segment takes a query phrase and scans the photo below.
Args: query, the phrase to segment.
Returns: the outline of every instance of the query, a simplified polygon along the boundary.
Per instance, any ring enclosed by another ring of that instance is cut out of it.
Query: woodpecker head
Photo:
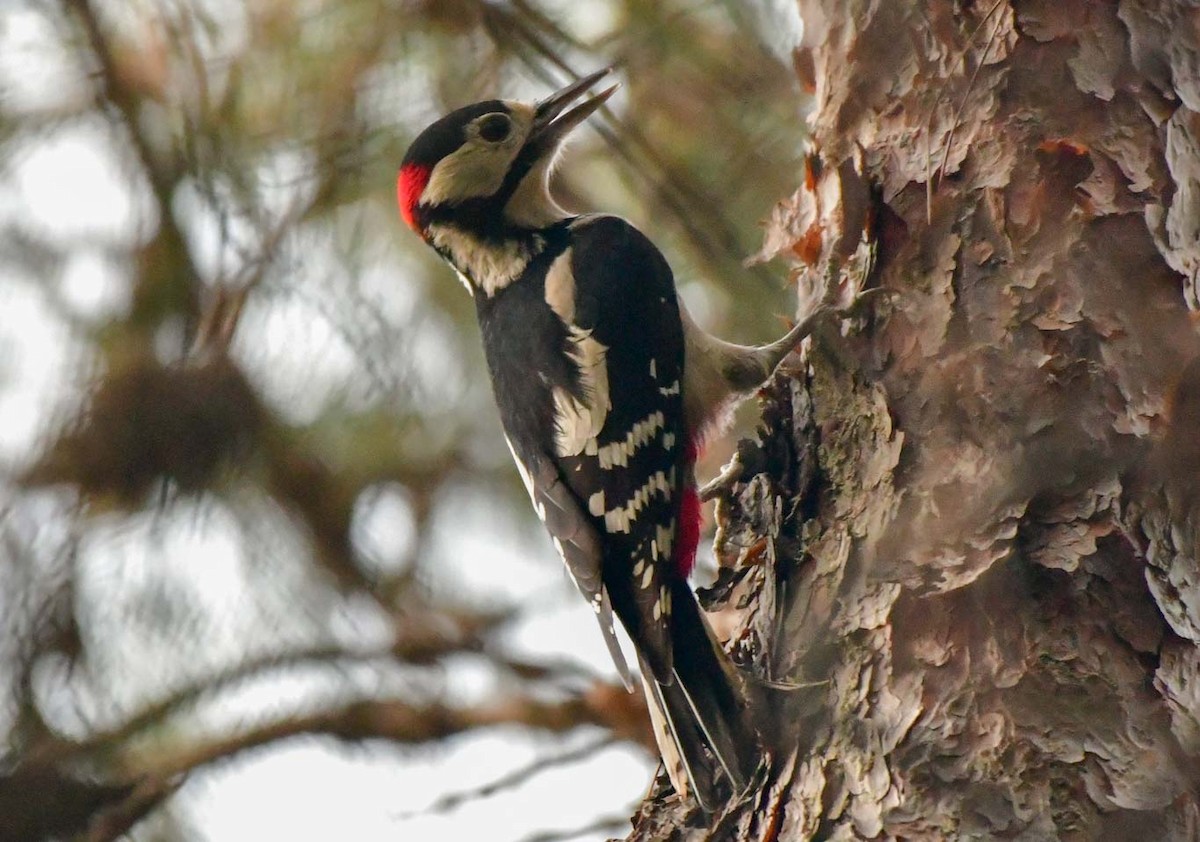
[[[548,194],[549,173],[563,138],[610,97],[617,87],[613,86],[567,110],[568,106],[611,70],[606,68],[581,79],[534,105],[513,101],[490,100],[463,107],[434,122],[417,137],[405,155],[398,176],[398,200],[402,218],[422,239],[431,240],[431,226],[442,224],[492,237],[506,230],[541,228],[563,215]]]

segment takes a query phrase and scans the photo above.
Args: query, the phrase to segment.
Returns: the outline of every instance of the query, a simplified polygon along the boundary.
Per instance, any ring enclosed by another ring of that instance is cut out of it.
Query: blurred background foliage
[[[0,10],[0,523],[0,840],[87,833],[86,838],[217,839],[204,810],[180,806],[219,762],[302,734],[389,745],[387,764],[430,763],[416,747],[509,724],[562,734],[526,752],[530,764],[563,765],[614,745],[644,743],[637,698],[613,691],[600,640],[531,515],[499,434],[469,300],[454,277],[401,225],[394,207],[394,170],[415,133],[447,110],[484,97],[538,98],[576,75],[613,63],[623,87],[609,109],[578,132],[554,188],[568,208],[621,213],[652,234],[672,262],[688,305],[707,327],[742,342],[772,337],[795,301],[783,268],[742,265],[759,248],[759,222],[799,181],[803,103],[789,61],[800,23],[784,0],[512,0],[9,0]],[[597,790],[580,822],[611,831],[648,780],[649,752],[619,797]],[[452,810],[459,803],[399,794],[384,811]],[[499,769],[520,783],[533,775],[517,748]]]

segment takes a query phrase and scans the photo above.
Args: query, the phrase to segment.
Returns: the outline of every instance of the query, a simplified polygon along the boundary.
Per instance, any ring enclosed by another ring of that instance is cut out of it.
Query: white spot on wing
[[[661,553],[665,556],[669,556],[672,548],[674,531],[673,524],[666,526],[657,526],[655,531],[656,535],[655,540]]]
[[[674,469],[672,469],[670,480],[664,471],[657,471],[634,493],[625,505],[610,510],[604,513],[606,531],[610,533],[629,532],[631,524],[656,493],[666,499],[670,500],[674,481]]]
[[[598,517],[604,515],[605,505],[605,496],[603,490],[593,493],[588,500],[588,509],[591,514]]]
[[[627,466],[629,458],[642,446],[652,440],[655,434],[665,426],[665,417],[661,411],[655,411],[642,420],[636,422],[623,440],[610,443],[598,448],[598,456],[600,467],[605,470]]]
[[[666,500],[670,501],[676,473],[672,467],[670,477],[662,471],[656,471],[629,499],[629,503],[604,512],[604,528],[609,533],[628,533],[630,524],[636,520],[638,515],[649,503],[656,493]],[[665,552],[670,552],[670,542],[667,542]]]

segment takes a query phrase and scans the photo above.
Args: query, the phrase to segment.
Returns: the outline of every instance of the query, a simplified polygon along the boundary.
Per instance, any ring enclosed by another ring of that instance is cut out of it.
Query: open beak
[[[569,110],[563,110],[596,83],[613,70],[609,67],[591,74],[565,87],[536,104],[532,129],[526,145],[536,144],[540,154],[553,150],[570,131],[593,113],[611,97],[619,85],[613,85],[581,102]]]

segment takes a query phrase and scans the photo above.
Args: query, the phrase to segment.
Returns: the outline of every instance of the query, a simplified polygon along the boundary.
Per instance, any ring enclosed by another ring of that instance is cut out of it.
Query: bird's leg
[[[828,316],[834,316],[839,319],[855,318],[862,315],[867,306],[876,300],[891,295],[890,289],[874,288],[860,293],[845,307],[837,308],[825,303],[816,305],[782,338],[759,348],[760,362],[768,378],[791,352],[806,338],[814,333],[822,319]],[[739,449],[716,477],[702,486],[699,491],[700,500],[706,502],[731,488],[743,475],[744,467]]]

